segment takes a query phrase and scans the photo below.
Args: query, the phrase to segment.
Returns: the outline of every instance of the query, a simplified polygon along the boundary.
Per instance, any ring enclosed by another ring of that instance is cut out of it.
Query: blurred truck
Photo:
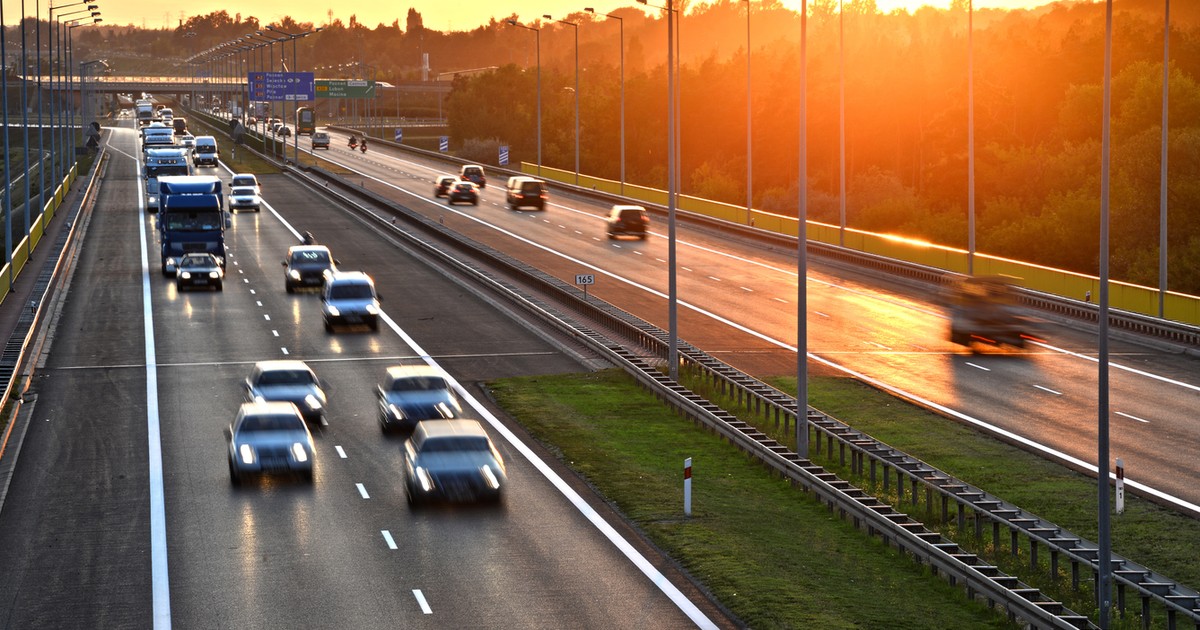
[[[994,345],[1006,345],[1024,347],[1032,326],[1032,319],[1022,313],[1019,304],[1016,286],[1009,279],[999,276],[967,276],[953,282],[947,289],[947,300],[950,311],[950,341],[955,344],[969,346],[976,342]]]

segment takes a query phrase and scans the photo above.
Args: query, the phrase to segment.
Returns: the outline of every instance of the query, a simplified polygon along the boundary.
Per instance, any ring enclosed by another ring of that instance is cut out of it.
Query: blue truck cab
[[[158,220],[162,262],[162,272],[166,275],[174,274],[178,260],[186,253],[203,252],[213,254],[224,268],[226,257],[224,231],[232,226],[231,215],[225,210],[222,183],[216,176],[168,176],[159,178],[159,213]]]
[[[157,212],[159,205],[159,178],[169,176],[184,176],[193,174],[190,158],[186,149],[181,146],[171,148],[152,148],[145,151],[144,165],[143,169],[147,196],[147,211],[152,212]]]

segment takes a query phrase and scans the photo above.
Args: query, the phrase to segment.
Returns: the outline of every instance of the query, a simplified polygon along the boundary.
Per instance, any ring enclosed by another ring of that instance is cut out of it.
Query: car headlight
[[[368,304],[365,309],[368,314],[374,315],[378,314],[379,310],[374,304]]]
[[[402,420],[404,417],[404,415],[400,408],[393,404],[388,404],[388,410],[390,414],[394,419],[398,420]]]
[[[209,277],[213,279],[218,279],[220,274],[216,271],[211,271],[213,272],[209,272]]]
[[[331,305],[326,305],[326,312],[331,316],[335,317],[340,316],[340,311],[335,306]]]
[[[433,481],[427,471],[422,467],[417,467],[415,471],[421,487],[422,491],[427,492],[431,491],[433,488]]]
[[[319,400],[314,394],[309,394],[305,397],[304,401],[309,408],[310,409],[315,411],[321,409],[322,406]]]
[[[308,462],[308,452],[303,443],[296,442],[292,446],[292,452],[296,461],[299,462]]]
[[[242,462],[246,464],[250,464],[254,463],[254,449],[248,444],[242,444],[239,448],[239,452]]]
[[[191,276],[190,272],[183,271],[185,272],[181,272],[180,277],[185,280],[186,280],[191,278]]]
[[[299,271],[295,269],[293,269],[288,272],[289,277],[295,280],[301,280],[301,275]]]
[[[486,485],[493,490],[497,490],[500,488],[500,484],[499,480],[493,472],[490,467],[485,465],[480,468],[480,471]]]
[[[254,401],[254,402],[261,403],[266,402],[266,398],[261,394],[256,393],[253,397]]]

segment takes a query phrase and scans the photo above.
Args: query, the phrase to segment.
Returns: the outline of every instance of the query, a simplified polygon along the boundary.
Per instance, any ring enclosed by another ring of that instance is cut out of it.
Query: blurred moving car
[[[286,402],[247,402],[240,406],[234,421],[226,430],[231,483],[238,486],[246,475],[279,474],[297,474],[310,483],[313,479],[314,461],[314,452],[312,436],[299,411],[294,404]]]
[[[223,291],[223,279],[224,271],[215,256],[209,253],[198,253],[194,252],[186,254],[180,258],[176,270],[176,285],[178,290],[188,287],[213,287],[217,291]]]
[[[311,145],[313,150],[321,148],[329,150],[330,146],[330,137],[327,132],[317,131],[311,135]]]
[[[247,186],[235,186],[230,189],[229,204],[230,211],[240,211],[244,210],[249,211],[260,212],[261,208],[261,199],[258,194],[255,187]]]
[[[195,145],[195,136],[189,133],[184,134],[179,136],[178,140],[179,144],[189,150],[194,149]]]
[[[1026,340],[1034,327],[1034,321],[1021,312],[1016,287],[1010,279],[999,276],[965,276],[952,283],[946,288],[950,311],[950,342],[958,345],[969,346],[976,342],[998,346],[1008,344],[1019,348],[1026,346]]]
[[[247,173],[237,173],[232,176],[231,187],[242,187],[249,186],[254,188],[256,194],[261,195],[261,188],[255,174]]]
[[[333,270],[326,272],[324,286],[321,297],[323,305],[323,315],[325,330],[330,333],[334,332],[335,325],[346,324],[366,324],[372,332],[378,330],[380,308],[372,279],[367,274],[357,271],[342,272]]]
[[[507,481],[505,465],[489,436],[478,421],[467,419],[429,420],[418,423],[412,435],[405,443],[405,485],[407,500],[413,505],[434,501],[467,502],[480,501],[501,502]]]
[[[294,404],[307,422],[325,424],[325,405],[327,401],[321,382],[311,368],[304,361],[292,360],[269,360],[256,363],[251,373],[243,383],[248,402],[289,402]]]
[[[607,234],[610,239],[614,239],[620,235],[636,236],[643,241],[646,237],[649,220],[645,207],[634,205],[613,205],[607,220]]]
[[[461,168],[459,179],[471,182],[475,184],[481,189],[486,188],[487,181],[483,167],[478,165],[463,165]]]
[[[451,419],[461,417],[462,409],[446,375],[439,369],[426,365],[410,365],[388,367],[384,380],[377,388],[377,398],[381,428],[385,433],[393,430],[412,431],[420,421],[434,419]]]
[[[457,177],[446,175],[444,176],[440,176],[435,180],[434,193],[435,197],[444,197],[449,195],[450,188],[452,187],[457,180]]]
[[[275,130],[276,135],[283,137],[287,137],[292,135],[292,132],[289,126],[283,125],[279,125]]]
[[[289,247],[287,255],[282,263],[285,268],[285,288],[287,293],[293,293],[297,288],[306,287],[319,287],[323,285],[327,271],[336,271],[337,261],[332,258],[330,251],[326,246],[316,245],[299,245]]]
[[[479,192],[476,184],[468,181],[458,181],[453,184],[448,193],[448,203],[452,205],[459,202],[464,202],[477,206],[479,201]]]
[[[508,179],[507,186],[506,200],[511,209],[515,210],[521,207],[531,206],[543,211],[548,196],[545,182],[536,178],[523,176],[515,176]]]

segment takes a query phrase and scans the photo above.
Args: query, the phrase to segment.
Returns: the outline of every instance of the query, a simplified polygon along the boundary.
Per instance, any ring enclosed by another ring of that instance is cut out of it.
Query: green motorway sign
[[[375,94],[375,81],[359,80],[319,80],[315,80],[315,92],[316,98],[373,98]]]

